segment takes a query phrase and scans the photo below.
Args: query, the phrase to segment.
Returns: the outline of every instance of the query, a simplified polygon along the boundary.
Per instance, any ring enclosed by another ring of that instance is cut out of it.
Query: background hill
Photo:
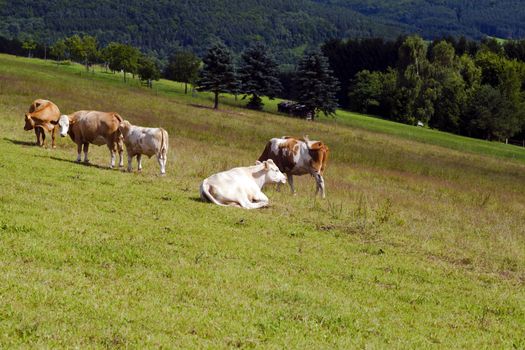
[[[38,42],[51,43],[60,38],[76,33],[85,33],[96,35],[102,44],[112,41],[125,42],[154,53],[159,57],[167,57],[178,45],[193,49],[199,56],[211,42],[221,40],[237,52],[255,40],[263,40],[277,53],[280,62],[294,62],[308,45],[316,45],[332,38],[359,37],[382,37],[391,39],[403,33],[418,33],[427,38],[448,34],[479,38],[487,35],[505,38],[519,38],[525,34],[525,9],[518,0],[442,1],[419,0],[405,1],[308,0],[232,1],[228,0],[162,1],[50,0],[2,0],[0,4],[0,35],[11,37],[33,36]]]
[[[54,62],[0,55],[0,117],[2,121],[0,169],[0,348],[288,348],[293,349],[316,348],[524,348],[525,313],[525,153],[522,147],[482,141],[339,111],[336,118],[313,122],[239,108],[232,96],[224,96],[219,110],[214,112],[210,94],[183,95],[183,85],[161,79],[152,89],[141,87],[136,79],[123,84],[121,76],[104,73],[100,66],[88,74],[81,65],[57,66]],[[68,138],[60,138],[56,150],[34,147],[34,133],[23,131],[23,115],[34,98],[54,100],[64,114],[79,109],[114,110],[138,125],[165,127],[171,135],[166,177],[159,177],[155,159],[145,159],[143,173],[128,173],[108,169],[109,155],[105,147],[90,146],[91,167],[75,163],[76,145]],[[278,193],[271,185],[265,191],[272,204],[266,210],[250,211],[215,206],[197,199],[201,179],[221,170],[254,163],[270,136],[305,135],[325,141],[332,149],[326,174],[327,200],[314,199],[315,186],[309,175],[296,178],[297,197],[290,195],[287,188]],[[275,112],[275,102],[264,101],[267,109]]]

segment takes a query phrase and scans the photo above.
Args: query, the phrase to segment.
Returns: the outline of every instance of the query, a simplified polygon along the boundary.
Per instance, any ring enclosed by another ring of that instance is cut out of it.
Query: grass
[[[0,55],[0,115],[3,125],[0,147],[0,347],[93,348],[145,347],[190,348],[525,348],[525,195],[524,149],[469,139],[348,113],[314,123],[238,108],[234,99],[225,95],[221,111],[212,111],[210,95],[184,96],[182,85],[161,80],[152,91],[108,73],[85,74],[77,65],[56,67],[49,62]],[[75,164],[76,148],[68,138],[60,139],[56,150],[33,147],[34,134],[23,131],[23,115],[34,98],[51,98],[65,114],[78,109],[116,110],[135,124],[167,128],[171,144],[166,177],[159,177],[155,159],[145,159],[142,174],[106,169],[110,156],[105,148],[91,146],[92,167]],[[327,142],[332,152],[326,176],[328,200],[314,199],[314,181],[306,176],[297,179],[298,196],[266,188],[272,207],[257,212],[218,207],[198,200],[198,183],[211,174],[230,167],[253,164],[270,136],[304,135]]]

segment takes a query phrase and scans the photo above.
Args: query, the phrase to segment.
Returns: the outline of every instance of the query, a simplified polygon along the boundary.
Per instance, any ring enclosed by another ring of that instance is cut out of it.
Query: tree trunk
[[[126,82],[126,71],[124,71],[124,82]]]
[[[219,92],[215,92],[214,105],[214,109],[218,109],[218,100]]]
[[[187,82],[185,82],[185,94],[187,94]]]

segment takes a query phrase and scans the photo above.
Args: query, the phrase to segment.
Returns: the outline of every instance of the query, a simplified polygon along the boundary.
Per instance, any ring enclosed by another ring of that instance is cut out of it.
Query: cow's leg
[[[82,143],[77,143],[77,157],[76,161],[79,162],[81,162],[81,157],[82,147]]]
[[[115,162],[115,155],[116,157],[115,153],[117,153],[112,149],[110,149],[111,160],[110,161],[110,168],[114,168]]]
[[[132,162],[133,156],[128,153],[128,169],[127,167],[128,172],[132,172]]]
[[[256,205],[258,207],[267,206],[269,202],[269,200],[267,196],[261,191],[255,195],[253,199],[252,204]]]
[[[89,147],[89,143],[85,143],[83,144],[84,158],[84,163],[89,163],[88,154]]]
[[[36,128],[35,126],[34,130],[36,139],[36,145],[39,146],[40,146],[40,132],[39,128]]]
[[[44,146],[45,137],[45,133],[42,128],[38,127],[35,127],[35,133],[37,141],[37,145],[41,147]]]
[[[158,155],[157,156],[158,162],[160,167],[161,175],[165,175],[165,170],[166,158],[165,154],[160,154]]]
[[[56,138],[56,134],[57,126],[56,126],[52,129],[51,133],[52,141],[52,148],[56,148],[56,144],[55,142]]]
[[[269,201],[266,197],[266,200],[262,200],[262,199],[258,201],[252,202],[247,199],[245,200],[247,201],[240,201],[240,205],[244,208],[249,209],[257,209],[268,206],[269,202]]]
[[[119,138],[116,144],[117,144],[117,148],[119,155],[119,166],[121,169],[124,165],[123,144],[123,143],[119,136]]]
[[[45,129],[41,128],[39,128],[40,130],[41,135],[42,139],[41,147],[45,147],[45,142],[46,136]]]
[[[139,172],[142,171],[142,161],[141,163],[142,158],[142,154],[137,154],[138,170]]]
[[[293,179],[293,175],[289,174],[287,174],[287,178],[292,194],[295,195],[296,193],[294,188]]]
[[[322,198],[325,198],[325,189],[324,178],[318,173],[317,172],[314,176],[316,180],[317,185],[316,194],[317,195],[320,190]]]
[[[110,168],[113,169],[115,164],[115,160],[117,149],[117,142],[112,140],[108,141],[107,142],[107,146],[110,152]]]

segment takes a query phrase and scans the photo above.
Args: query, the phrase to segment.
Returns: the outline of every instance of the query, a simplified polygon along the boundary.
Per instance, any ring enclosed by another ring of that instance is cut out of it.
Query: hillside
[[[402,33],[418,33],[428,38],[446,34],[480,38],[487,35],[508,38],[521,38],[525,33],[525,25],[522,20],[525,9],[518,0],[446,1],[421,0],[413,1],[349,1],[303,0],[295,1],[275,0],[262,2],[253,0],[240,2],[219,0],[209,1],[114,1],[96,0],[90,1],[66,0],[2,0],[0,4],[0,34],[7,37],[32,35],[40,42],[51,43],[60,38],[77,33],[88,33],[97,36],[103,44],[113,40],[128,43],[164,57],[180,46],[190,48],[200,55],[211,42],[222,40],[237,52],[255,40],[263,40],[277,53],[280,62],[294,62],[306,46],[319,44],[332,38],[380,36],[391,39]]]
[[[163,80],[150,91],[133,81],[125,85],[116,74],[85,73],[82,66],[57,66],[50,62],[0,55],[0,117],[3,123],[0,148],[0,347],[86,348],[145,347],[186,348],[431,348],[524,348],[525,289],[525,152],[523,148],[474,140],[343,112],[338,118],[309,122],[265,112],[255,112],[237,107],[233,98],[223,97],[220,111],[212,111],[209,94],[184,95],[182,85]],[[133,122],[145,126],[163,126],[171,135],[166,177],[159,177],[155,159],[145,159],[143,174],[106,169],[109,154],[104,147],[90,147],[92,166],[75,164],[76,148],[69,138],[59,139],[57,150],[33,147],[34,133],[23,131],[23,113],[37,96],[53,100],[64,113],[84,108],[116,111]],[[330,145],[331,155],[326,176],[327,200],[314,199],[314,182],[307,176],[296,179],[297,196],[270,188],[264,189],[272,204],[267,210],[251,211],[213,206],[198,199],[198,183],[210,174],[236,166],[252,164],[272,136],[307,134]]]

